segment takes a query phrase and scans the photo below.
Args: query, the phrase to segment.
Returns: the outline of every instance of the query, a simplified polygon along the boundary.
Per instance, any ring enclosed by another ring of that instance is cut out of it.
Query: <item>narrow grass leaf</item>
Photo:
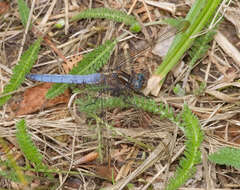
[[[33,43],[22,55],[18,64],[14,67],[12,76],[11,77],[9,84],[7,84],[4,88],[4,90],[3,95],[11,92],[17,89],[21,84],[24,80],[27,73],[29,73],[38,56],[38,54],[40,47],[42,39],[43,38],[40,38]],[[0,98],[0,106],[4,105],[11,97],[11,95],[7,95]]]
[[[21,119],[16,125],[17,131],[16,135],[17,139],[17,141],[22,152],[23,152],[25,156],[31,163],[35,164],[36,169],[44,169],[48,168],[43,164],[42,156],[39,152],[37,148],[34,144],[28,132],[27,131],[27,127],[25,121],[25,120]]]
[[[218,151],[214,153],[209,155],[209,160],[217,164],[223,165],[232,166],[239,169],[240,167],[240,149],[228,147],[225,147],[218,150]]]
[[[92,9],[88,9],[79,13],[71,18],[71,21],[75,21],[86,18],[103,18],[111,20],[118,22],[121,22],[127,25],[130,25],[130,30],[133,32],[139,32],[141,29],[141,27],[137,20],[136,20],[134,16],[128,15],[120,11],[111,9],[103,8],[94,8]]]
[[[186,18],[186,20],[190,22],[190,25],[186,31],[178,34],[175,39],[166,56],[163,61],[160,65],[155,72],[155,74],[149,81],[146,90],[146,94],[151,92],[154,95],[158,95],[161,85],[161,83],[164,79],[170,70],[177,64],[179,60],[183,55],[186,50],[191,46],[194,40],[195,39],[191,37],[199,33],[210,21],[215,12],[222,0],[209,1],[207,0],[196,0],[188,14]]]
[[[198,60],[207,52],[210,47],[209,44],[213,39],[213,38],[216,33],[214,30],[212,30],[208,32],[208,33],[204,35],[199,37],[195,40],[193,45],[188,53],[191,57],[191,61],[189,63],[189,68],[192,69],[192,68],[197,61]]]
[[[184,153],[184,157],[181,158],[179,165],[175,173],[174,177],[170,179],[169,183],[166,188],[166,190],[173,190],[177,189],[183,185],[196,171],[196,169],[195,165],[199,163],[200,163],[201,157],[200,146],[203,140],[203,133],[198,119],[197,118],[185,104],[184,109],[182,115],[182,119],[183,121],[182,126],[184,126],[183,130],[186,137],[186,141],[185,143],[186,147]]]
[[[18,0],[18,7],[21,21],[24,26],[25,27],[26,27],[29,15],[30,10],[29,9],[25,1],[23,0]]]

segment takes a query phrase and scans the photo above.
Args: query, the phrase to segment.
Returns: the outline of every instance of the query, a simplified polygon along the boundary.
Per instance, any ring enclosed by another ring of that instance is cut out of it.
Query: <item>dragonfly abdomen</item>
[[[104,75],[99,73],[93,73],[95,74],[81,75],[61,75],[55,74],[57,75],[47,74],[28,74],[26,77],[29,79],[42,82],[59,83],[77,84],[96,84],[102,82],[104,78]]]

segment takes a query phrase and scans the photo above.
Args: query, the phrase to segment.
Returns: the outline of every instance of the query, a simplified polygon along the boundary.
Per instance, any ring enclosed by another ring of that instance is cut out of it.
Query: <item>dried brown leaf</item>
[[[23,98],[19,105],[18,106],[17,104],[18,109],[16,113],[17,116],[22,115],[29,114],[40,110],[44,108],[48,108],[60,104],[69,102],[70,94],[68,90],[63,94],[53,99],[46,99],[45,96],[52,84],[48,83],[44,83],[42,84],[35,87],[30,88],[25,91],[23,95]],[[13,105],[10,105],[13,107],[17,105],[11,104]]]
[[[3,1],[4,2],[0,2],[0,15],[3,14],[5,14],[9,9],[9,4],[8,3]]]
[[[78,160],[77,159],[76,164],[82,164],[90,162],[96,160],[98,157],[98,153],[96,152],[91,152],[86,155],[82,157]]]

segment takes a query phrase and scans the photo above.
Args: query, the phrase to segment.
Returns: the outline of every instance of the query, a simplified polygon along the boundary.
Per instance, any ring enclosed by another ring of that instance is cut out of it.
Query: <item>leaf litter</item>
[[[88,186],[102,187],[106,181],[104,179],[111,181],[112,177],[118,180],[125,176],[130,176],[152,152],[141,149],[128,142],[122,137],[110,133],[103,136],[111,141],[109,146],[104,148],[110,149],[110,154],[101,165],[95,152],[98,148],[97,129],[92,125],[80,124],[71,116],[63,114],[59,111],[68,112],[67,109],[57,110],[57,104],[67,105],[71,95],[68,91],[64,95],[49,101],[45,99],[45,94],[49,88],[49,84],[43,84],[24,91],[20,101],[8,105],[15,114],[14,120],[18,120],[20,115],[27,115],[26,119],[32,136],[38,147],[44,154],[45,162],[52,167],[59,168],[63,171],[68,171],[73,156],[74,161],[73,168],[78,171],[86,171],[99,177],[77,177],[73,175],[68,178],[72,186],[78,188],[82,185]],[[202,147],[210,153],[221,147],[229,145],[239,147],[239,93],[239,63],[237,55],[239,55],[239,40],[235,30],[227,29],[221,31],[221,26],[218,30],[224,38],[218,38],[212,43],[208,53],[192,71],[187,81],[186,90],[187,94],[179,97],[173,93],[167,84],[177,83],[182,84],[182,79],[175,81],[175,77],[170,72],[162,87],[162,91],[156,100],[173,106],[176,113],[187,103],[192,111],[200,118],[206,137]],[[119,110],[107,110],[107,121],[115,123],[115,127],[120,126],[118,130],[129,136],[150,144],[156,147],[161,141],[167,148],[176,132],[176,126],[165,120],[160,120],[158,116],[147,113],[140,113],[133,109]],[[100,44],[101,40],[105,38],[104,31],[114,36],[116,34],[109,30],[118,31],[119,24],[108,28],[108,22],[98,20],[94,23],[98,26],[105,26],[103,31],[99,32],[92,30],[91,22],[84,20],[78,23],[70,24],[67,36],[63,30],[57,30],[49,31],[50,39],[63,56],[79,55],[79,47],[88,49],[90,44]],[[17,17],[11,18],[16,22],[11,22],[10,15],[15,13],[11,7],[16,6],[16,1],[10,1],[9,6],[4,4],[0,10],[4,10],[0,14],[5,16],[7,25],[1,22],[0,40],[7,48],[0,48],[0,54],[5,56],[7,61],[0,62],[1,74],[1,89],[7,83],[5,79],[10,77],[10,71],[18,57],[11,52],[19,51],[16,43],[20,44],[23,29]],[[189,188],[205,188],[209,182],[203,177],[201,172],[208,172],[209,176],[217,176],[216,180],[211,177],[210,182],[214,184],[214,188],[223,188],[232,184],[240,186],[236,182],[240,177],[237,170],[212,165],[208,161],[204,167],[198,167],[199,172],[195,180],[194,179],[185,186]],[[184,15],[189,5],[182,1],[177,4],[173,3],[165,7],[158,7],[148,0],[145,5],[139,1],[133,1],[128,4],[124,1],[125,8],[132,13],[137,13],[141,21],[147,22],[160,16],[169,16],[169,12],[175,16]],[[61,56],[56,56],[57,52],[48,50],[52,47],[45,45],[49,48],[41,50],[38,63],[33,68],[42,72],[46,70],[53,72],[63,71],[68,72],[69,67],[80,60],[80,56],[70,60],[71,64],[63,66],[67,63],[56,64],[56,57],[60,60]],[[14,122],[8,109],[1,108],[1,115],[0,128],[2,137],[15,146]],[[169,158],[162,156],[162,160],[157,162],[139,177],[132,177],[135,186],[142,186],[153,179],[161,167],[167,163]],[[64,4],[59,2],[42,27],[48,29],[59,18],[64,18]],[[144,58],[151,61],[146,63],[140,60],[139,62],[147,65],[150,73],[154,72],[154,66],[160,64],[159,59],[152,55]],[[177,155],[183,145],[183,133],[178,129],[176,146],[173,150],[173,155]],[[50,10],[52,1],[48,1],[43,10],[39,3],[35,8],[39,19],[43,19],[45,11]],[[89,2],[80,5],[73,1],[69,5],[68,10],[73,15],[77,9],[83,9],[87,7]],[[167,174],[163,173],[152,182],[153,186],[162,186]],[[146,29],[150,37],[155,37],[160,26],[152,26]],[[228,27],[232,22],[235,27],[239,27],[231,15],[227,13],[226,18],[231,22],[223,21]],[[88,27],[89,32],[71,39],[67,37],[73,35],[78,31],[82,31]],[[233,13],[240,8],[238,3],[232,4],[229,10],[234,9]],[[115,1],[110,1],[110,7],[123,7]],[[205,90],[194,93],[199,89],[202,82],[206,83]],[[137,39],[131,39],[129,43],[130,49]],[[187,63],[189,58],[186,52],[183,62]],[[94,2],[93,6],[104,6],[99,2]],[[169,174],[173,171],[175,164],[171,165]],[[181,5],[185,5],[185,9],[181,10]],[[170,5],[175,9],[168,10]],[[76,141],[72,148],[74,137]],[[231,42],[232,37],[237,40]],[[90,154],[95,155],[89,159]],[[142,119],[147,114],[147,119]],[[214,170],[208,170],[214,166]],[[146,68],[141,64],[139,67]],[[78,163],[80,159],[85,160]],[[31,39],[25,42],[30,43]],[[30,86],[27,82],[25,85]],[[221,176],[221,180],[217,179]],[[221,181],[225,181],[224,185]]]

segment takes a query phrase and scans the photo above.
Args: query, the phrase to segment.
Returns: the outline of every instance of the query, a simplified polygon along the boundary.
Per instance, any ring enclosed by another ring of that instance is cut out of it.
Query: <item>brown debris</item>
[[[0,15],[2,15],[6,13],[7,13],[7,12],[9,9],[9,4],[7,2],[3,1],[1,1],[0,4]]]
[[[13,107],[17,108],[15,115],[17,116],[24,115],[28,114],[33,113],[42,109],[44,109],[52,107],[59,104],[68,103],[70,96],[70,95],[69,91],[67,91],[63,94],[55,98],[49,100],[45,98],[47,91],[51,88],[52,84],[48,83],[44,83],[42,84],[28,89],[23,93],[23,97],[22,101],[17,104],[17,105],[14,103],[11,104],[12,109]]]

